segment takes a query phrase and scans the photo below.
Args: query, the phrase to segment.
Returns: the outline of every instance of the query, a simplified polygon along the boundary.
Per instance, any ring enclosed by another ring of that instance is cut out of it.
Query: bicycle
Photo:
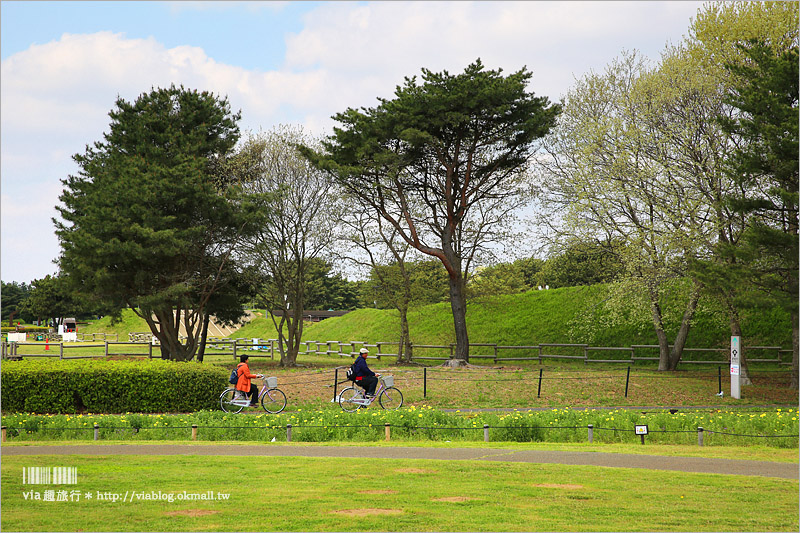
[[[379,379],[378,387],[375,393],[372,397],[366,397],[364,390],[359,387],[352,386],[344,389],[339,396],[338,403],[345,412],[354,412],[359,409],[369,407],[377,398],[382,408],[388,410],[394,410],[400,408],[403,403],[403,396],[400,390],[393,386],[393,376],[389,375],[385,377],[378,375]]]
[[[259,377],[263,380],[262,387],[259,393],[258,398],[264,410],[272,414],[277,414],[283,411],[287,404],[286,396],[284,392],[277,388],[277,377],[265,377],[262,375]],[[220,396],[220,405],[222,410],[227,413],[238,413],[251,404],[247,394],[234,388],[227,388]]]

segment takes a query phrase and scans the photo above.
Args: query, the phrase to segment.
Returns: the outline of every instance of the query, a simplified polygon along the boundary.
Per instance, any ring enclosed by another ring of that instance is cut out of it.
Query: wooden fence
[[[658,345],[633,345],[626,347],[604,347],[579,344],[543,343],[526,346],[508,346],[491,343],[470,343],[470,360],[491,360],[495,363],[510,361],[542,361],[548,359],[561,359],[582,361],[586,364],[593,363],[613,363],[634,364],[638,361],[658,361]],[[153,357],[154,344],[150,335],[146,340],[137,338],[128,342],[106,340],[102,345],[83,342],[54,342],[49,344],[50,354],[19,353],[22,346],[42,346],[42,342],[2,342],[2,359],[19,359],[23,357],[49,357],[65,359],[95,358],[113,356],[142,356]],[[322,355],[342,357],[356,357],[361,347],[369,348],[371,354],[379,359],[383,357],[398,357],[399,342],[331,341],[302,341],[299,355]],[[277,339],[226,339],[210,338],[207,342],[205,355],[230,355],[235,360],[246,352],[250,357],[274,359],[279,350]],[[748,363],[764,363],[791,364],[791,350],[776,346],[746,346],[742,348],[748,353]],[[684,348],[683,364],[728,364],[729,348]],[[454,358],[455,343],[445,345],[413,344],[413,361],[444,361]],[[72,355],[78,348],[103,347],[103,354],[91,355]],[[142,351],[116,351],[114,347],[124,345],[140,346]],[[691,354],[703,354],[709,357],[691,359]]]

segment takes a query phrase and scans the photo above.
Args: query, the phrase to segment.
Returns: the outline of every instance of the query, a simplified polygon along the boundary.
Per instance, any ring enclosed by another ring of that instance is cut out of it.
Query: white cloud
[[[153,87],[182,84],[189,88],[212,91],[219,95],[227,95],[233,109],[243,111],[243,129],[268,128],[279,120],[286,122],[295,121],[297,110],[312,110],[318,107],[330,85],[324,72],[256,72],[216,62],[198,47],[182,46],[168,49],[154,39],[129,39],[121,34],[101,32],[87,35],[64,34],[58,41],[36,45],[3,61],[1,69],[0,116],[2,127],[2,179],[3,193],[2,242],[3,246],[2,263],[3,279],[28,280],[52,272],[51,260],[57,256],[58,250],[50,221],[60,190],[59,180],[78,170],[70,156],[84,151],[84,146],[100,140],[109,123],[108,113],[119,96],[130,101]],[[19,239],[20,228],[36,229],[38,247],[32,247],[29,240]],[[41,262],[41,254],[48,256]]]
[[[227,1],[217,2],[204,0],[202,1],[172,1],[167,3],[172,14],[178,14],[193,11],[206,12],[210,11],[219,12],[237,10],[243,8],[248,12],[256,12],[264,10],[274,12],[278,12],[284,9],[290,3],[287,1],[278,1],[274,0],[266,1]]]
[[[456,73],[480,56],[488,67],[514,71],[525,65],[534,73],[531,89],[556,101],[568,88],[573,78],[591,68],[600,70],[624,48],[638,48],[655,59],[669,38],[676,42],[685,31],[700,2],[390,2],[360,3],[326,3],[305,15],[303,31],[287,37],[285,62],[280,70],[260,71],[219,63],[197,46],[166,47],[154,38],[128,38],[122,33],[64,34],[57,41],[35,45],[2,61],[0,73],[0,125],[2,129],[2,279],[25,281],[53,272],[50,262],[58,252],[50,224],[61,179],[76,171],[71,155],[83,151],[85,145],[101,139],[108,126],[108,114],[118,96],[130,101],[149,89],[174,83],[227,96],[234,110],[243,110],[242,130],[268,129],[279,123],[298,123],[317,135],[331,130],[331,115],[348,107],[375,106],[377,96],[390,97],[404,76],[417,75],[422,67]],[[16,239],[30,227],[40,233],[37,247]],[[225,5],[175,4],[175,10],[225,9]],[[44,192],[31,199],[31,189]],[[280,12],[284,5],[267,6]],[[226,37],[212,34],[209,39]]]
[[[386,96],[407,75],[419,74],[421,66],[436,71],[446,69],[455,73],[480,56],[489,68],[503,67],[507,72],[526,66],[534,72],[533,91],[558,99],[575,75],[579,75],[591,67],[600,68],[624,48],[639,48],[655,57],[669,39],[678,40],[689,24],[689,18],[699,6],[700,2],[378,2],[365,5],[329,4],[307,15],[305,29],[287,40],[287,67],[294,69],[324,69],[345,78],[361,79],[367,73],[384,81],[382,95]],[[374,102],[374,92],[368,105]]]

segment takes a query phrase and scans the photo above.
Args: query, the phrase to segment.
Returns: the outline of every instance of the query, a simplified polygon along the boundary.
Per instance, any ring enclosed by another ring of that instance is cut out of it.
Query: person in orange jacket
[[[236,389],[244,393],[245,397],[250,396],[250,407],[257,407],[258,390],[257,386],[251,382],[251,379],[256,378],[261,378],[264,376],[260,374],[251,374],[248,363],[249,355],[242,355],[240,359],[240,363],[237,368],[238,381],[236,385]]]

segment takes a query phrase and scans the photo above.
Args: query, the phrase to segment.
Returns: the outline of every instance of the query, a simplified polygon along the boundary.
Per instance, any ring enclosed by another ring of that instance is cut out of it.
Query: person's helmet
[[[364,348],[362,347],[359,352],[361,354],[368,354],[369,352],[370,351],[366,348]]]

